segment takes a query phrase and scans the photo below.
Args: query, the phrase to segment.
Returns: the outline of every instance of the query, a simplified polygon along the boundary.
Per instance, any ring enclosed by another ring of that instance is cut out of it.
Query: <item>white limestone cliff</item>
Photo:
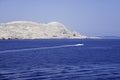
[[[75,32],[68,29],[62,24],[58,22],[51,22],[46,24],[44,23],[38,23],[30,21],[12,21],[14,22],[2,23],[0,25],[0,39],[52,39],[50,38],[54,39],[54,38],[58,39],[67,38],[72,39],[76,38],[83,39],[88,37],[86,36],[81,35],[77,32]]]

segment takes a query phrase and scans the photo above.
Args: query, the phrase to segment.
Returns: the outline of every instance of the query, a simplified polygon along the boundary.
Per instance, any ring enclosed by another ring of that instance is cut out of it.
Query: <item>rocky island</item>
[[[70,39],[74,39],[78,38],[79,39],[84,39],[88,37],[86,36],[84,36],[77,32],[73,31],[72,31],[68,29],[62,24],[58,22],[51,22],[46,24],[44,23],[40,23],[29,21],[14,21],[12,22],[4,23],[0,23],[0,39],[64,39],[62,38]]]

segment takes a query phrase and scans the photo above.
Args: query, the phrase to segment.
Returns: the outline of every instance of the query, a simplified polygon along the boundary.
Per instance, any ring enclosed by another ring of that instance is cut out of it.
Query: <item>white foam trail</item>
[[[79,46],[83,46],[85,44],[76,44],[72,45],[63,45],[50,47],[45,47],[33,48],[20,49],[9,50],[1,51],[0,52],[1,53],[16,52],[24,51],[28,51],[36,50],[47,49],[52,49],[59,48],[70,47]]]

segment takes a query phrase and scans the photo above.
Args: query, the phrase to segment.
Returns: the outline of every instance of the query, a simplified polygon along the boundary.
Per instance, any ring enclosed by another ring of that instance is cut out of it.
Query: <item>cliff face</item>
[[[78,33],[79,32],[74,32],[67,29],[63,24],[56,22],[51,22],[47,24],[39,23],[28,21],[15,21],[13,22],[5,23],[1,23],[0,26],[0,39],[42,39],[57,38],[82,38],[80,39],[84,38],[88,38],[85,36],[83,36]]]

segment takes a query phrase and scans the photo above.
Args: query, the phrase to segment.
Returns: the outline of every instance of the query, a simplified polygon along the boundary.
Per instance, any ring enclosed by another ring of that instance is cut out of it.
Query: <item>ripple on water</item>
[[[120,68],[118,66],[114,65],[110,66],[110,65],[84,65],[84,67],[79,66],[62,65],[61,65],[57,66],[55,66],[39,68],[34,68],[34,67],[30,69],[21,71],[19,70],[13,71],[9,71],[9,70],[5,72],[6,71],[2,71],[0,75],[0,80],[8,80],[6,79],[11,80],[31,80],[29,79],[36,80],[80,80],[78,79],[87,80],[120,80]]]

